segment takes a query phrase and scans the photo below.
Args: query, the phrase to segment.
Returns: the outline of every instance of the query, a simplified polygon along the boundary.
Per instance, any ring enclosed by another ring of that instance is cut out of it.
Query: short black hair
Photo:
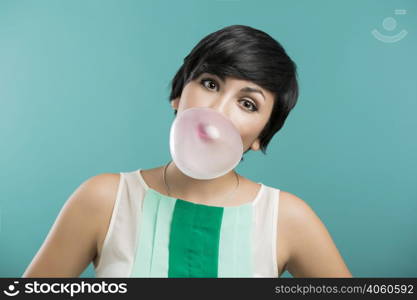
[[[273,108],[269,120],[259,135],[261,151],[265,154],[267,146],[274,134],[281,129],[289,113],[295,106],[298,96],[298,89],[296,65],[287,54],[281,44],[263,31],[244,25],[230,25],[208,35],[201,40],[184,59],[184,63],[177,72],[171,82],[171,93],[169,97],[170,102],[180,96],[185,85],[205,72],[216,75],[223,79],[230,77],[250,81],[273,93],[274,97]]]

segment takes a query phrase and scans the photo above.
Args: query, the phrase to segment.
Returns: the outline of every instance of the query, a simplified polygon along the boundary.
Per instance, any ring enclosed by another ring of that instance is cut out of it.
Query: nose
[[[233,110],[232,104],[231,106],[232,101],[225,101],[228,100],[224,98],[222,99],[217,99],[205,107],[212,109],[218,113],[225,119],[229,121],[235,128],[237,131],[237,127],[232,117],[232,108]],[[217,133],[213,132],[211,132],[209,128],[208,131],[208,136],[213,135],[213,138],[217,137]]]
[[[229,101],[225,98],[217,98],[212,101],[208,107],[216,111],[222,115],[225,118],[230,120],[230,105],[227,103],[231,101]]]

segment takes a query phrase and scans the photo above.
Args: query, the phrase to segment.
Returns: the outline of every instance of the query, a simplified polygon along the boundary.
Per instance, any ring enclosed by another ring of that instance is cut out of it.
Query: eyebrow
[[[263,96],[263,100],[265,101],[265,96],[263,92],[259,89],[251,87],[245,87],[240,90],[240,91],[245,92],[259,93],[260,94]],[[206,73],[213,76],[220,80],[223,84],[224,82],[224,80],[218,76],[214,74],[210,73]]]
[[[262,91],[256,88],[248,87],[244,87],[246,88],[242,88],[241,91],[246,92],[252,92],[261,94],[263,96],[263,100],[265,101],[265,97]]]

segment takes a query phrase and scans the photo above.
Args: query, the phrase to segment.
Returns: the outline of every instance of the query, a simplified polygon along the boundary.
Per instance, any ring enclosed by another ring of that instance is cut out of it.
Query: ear
[[[250,148],[255,151],[259,151],[260,149],[260,142],[258,138],[252,143],[252,144]]]
[[[179,99],[181,98],[178,97],[176,98],[171,101],[171,105],[174,110],[178,110],[179,103]]]

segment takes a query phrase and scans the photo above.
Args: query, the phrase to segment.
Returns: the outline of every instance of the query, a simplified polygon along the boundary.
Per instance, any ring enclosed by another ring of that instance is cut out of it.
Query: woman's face
[[[218,76],[208,73],[204,73],[184,86],[181,97],[175,99],[171,101],[172,107],[178,111],[177,114],[189,108],[196,107],[208,107],[214,109],[232,122],[239,132],[241,136],[244,148],[244,152],[249,148],[255,151],[260,150],[260,142],[258,137],[264,127],[268,121],[272,111],[274,94],[249,81],[234,78],[230,77],[226,77],[224,83]],[[258,92],[251,90],[244,88],[256,89]]]

